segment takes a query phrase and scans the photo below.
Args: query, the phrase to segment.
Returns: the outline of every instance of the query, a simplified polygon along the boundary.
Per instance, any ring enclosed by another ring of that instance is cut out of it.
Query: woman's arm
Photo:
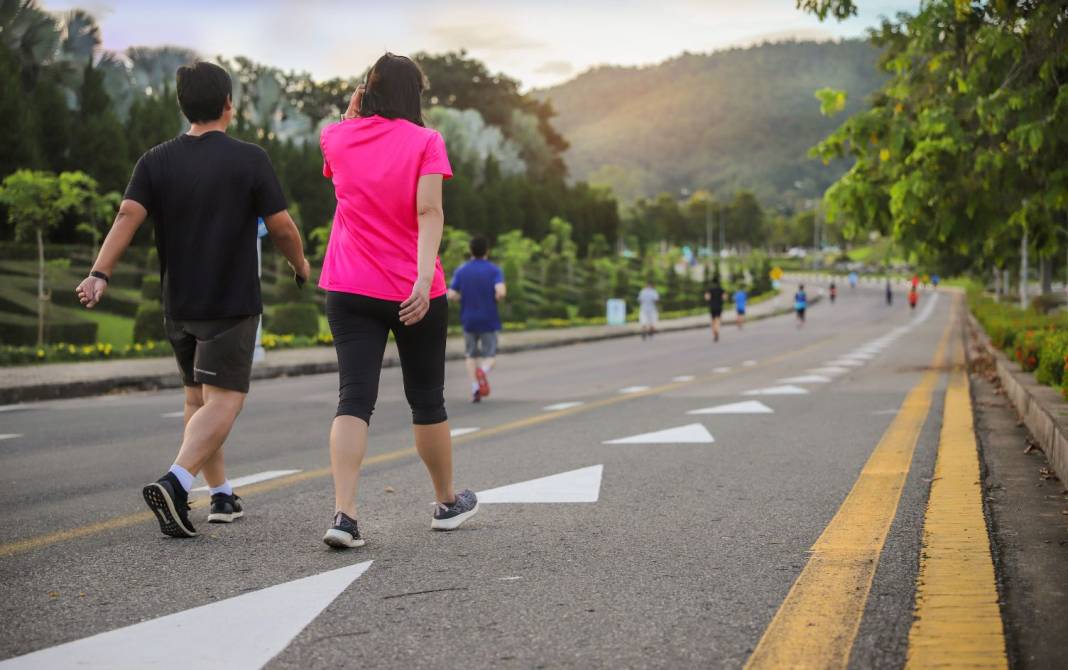
[[[400,318],[405,325],[412,325],[419,322],[425,315],[429,308],[429,292],[434,276],[438,252],[443,234],[444,220],[442,200],[442,190],[443,176],[439,174],[427,174],[419,178],[416,197],[418,224],[418,248],[417,261],[418,275],[410,297],[401,305]]]

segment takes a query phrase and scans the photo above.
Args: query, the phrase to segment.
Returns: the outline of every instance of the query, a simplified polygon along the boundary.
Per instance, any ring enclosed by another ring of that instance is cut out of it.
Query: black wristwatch
[[[110,282],[110,277],[105,273],[100,271],[94,270],[90,270],[89,276],[100,279],[104,280],[108,285]]]

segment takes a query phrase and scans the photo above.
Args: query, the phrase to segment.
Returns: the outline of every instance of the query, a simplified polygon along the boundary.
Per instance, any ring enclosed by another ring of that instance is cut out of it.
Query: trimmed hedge
[[[316,337],[319,332],[319,311],[315,303],[288,303],[279,305],[272,310],[265,324],[265,328],[269,328],[272,333],[310,337]]]
[[[140,285],[141,295],[145,300],[153,301],[157,301],[161,300],[161,282],[158,274],[145,274],[142,279]]]
[[[166,339],[163,318],[163,312],[160,303],[146,302],[140,305],[136,314],[133,333],[133,342],[138,343],[144,343]]]
[[[0,286],[0,342],[12,345],[26,345],[37,344],[37,320],[38,300],[35,294],[20,290],[15,286]],[[45,340],[51,342],[91,343],[96,341],[98,325],[76,311],[49,302],[47,306],[47,317],[45,327]]]

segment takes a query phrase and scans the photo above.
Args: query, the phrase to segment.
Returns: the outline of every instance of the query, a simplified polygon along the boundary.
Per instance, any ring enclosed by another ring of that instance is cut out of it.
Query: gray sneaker
[[[476,493],[466,489],[456,494],[455,502],[450,505],[439,503],[434,503],[434,512],[431,527],[436,530],[454,530],[479,511]]]

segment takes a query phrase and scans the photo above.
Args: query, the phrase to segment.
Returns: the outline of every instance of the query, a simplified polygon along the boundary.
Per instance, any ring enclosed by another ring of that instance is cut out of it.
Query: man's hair
[[[222,115],[226,102],[232,95],[232,81],[226,70],[210,62],[198,61],[190,65],[185,65],[178,68],[176,90],[180,108],[190,123],[203,123],[218,120]]]
[[[484,258],[488,252],[488,242],[486,238],[482,236],[477,236],[472,238],[469,244],[470,251],[473,257],[478,258]]]

